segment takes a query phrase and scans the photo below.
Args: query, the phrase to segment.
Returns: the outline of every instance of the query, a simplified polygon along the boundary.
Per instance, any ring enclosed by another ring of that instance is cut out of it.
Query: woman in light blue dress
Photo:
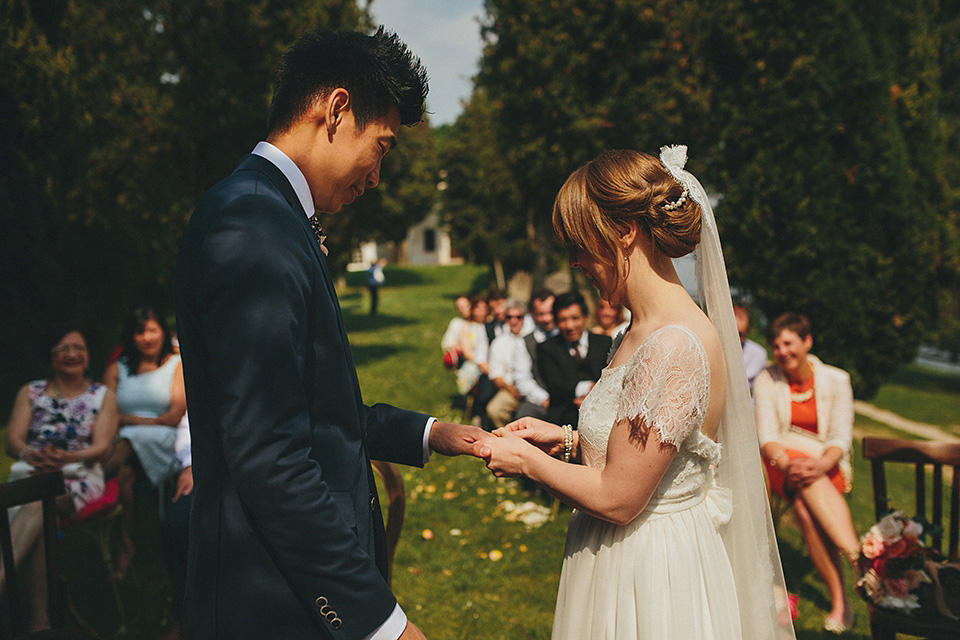
[[[116,570],[119,577],[124,574],[134,548],[130,535],[132,528],[132,476],[140,471],[152,485],[160,486],[178,470],[174,450],[176,427],[185,413],[186,405],[182,369],[179,356],[174,351],[171,335],[161,315],[148,307],[139,307],[129,315],[122,337],[123,350],[119,358],[106,369],[104,383],[116,393],[120,426],[117,445],[111,466],[125,465],[132,468],[120,472],[121,501],[127,506],[122,522],[121,533],[125,546],[118,555]]]

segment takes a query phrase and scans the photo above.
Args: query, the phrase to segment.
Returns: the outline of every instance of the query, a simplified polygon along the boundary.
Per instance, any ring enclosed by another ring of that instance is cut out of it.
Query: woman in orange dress
[[[853,614],[844,592],[841,553],[853,562],[859,554],[859,543],[844,496],[851,488],[850,450],[852,441],[853,397],[849,374],[838,368],[827,365],[810,353],[813,343],[809,321],[801,314],[785,313],[771,323],[768,334],[775,362],[759,374],[754,383],[754,407],[759,439],[772,491],[792,503],[813,563],[829,589],[833,607],[823,623],[827,631],[842,633],[852,623]]]

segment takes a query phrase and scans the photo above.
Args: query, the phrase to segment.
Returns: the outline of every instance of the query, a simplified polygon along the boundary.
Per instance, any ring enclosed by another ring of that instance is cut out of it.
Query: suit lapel
[[[366,424],[359,384],[339,301],[325,256],[322,251],[298,196],[282,171],[266,158],[249,153],[239,164],[236,171],[253,170],[264,174],[276,187],[298,218],[302,230],[313,253],[319,264],[325,288],[335,307],[338,332],[344,347],[344,352],[354,390],[360,428],[363,440],[366,441]]]

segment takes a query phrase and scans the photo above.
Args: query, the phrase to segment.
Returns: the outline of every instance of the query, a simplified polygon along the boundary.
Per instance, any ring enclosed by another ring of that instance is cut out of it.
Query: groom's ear
[[[328,94],[326,98],[323,102],[323,115],[326,128],[329,137],[332,138],[338,127],[342,124],[345,113],[351,108],[351,98],[349,92],[343,88],[336,88]]]

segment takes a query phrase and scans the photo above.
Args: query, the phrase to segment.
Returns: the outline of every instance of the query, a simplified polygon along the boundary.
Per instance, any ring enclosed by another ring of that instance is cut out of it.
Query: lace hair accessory
[[[674,201],[662,205],[662,208],[667,211],[674,211],[678,209],[686,202],[690,192],[689,186],[683,177],[683,170],[686,160],[686,153],[687,147],[683,145],[676,145],[668,147],[661,147],[660,162],[664,167],[678,183],[683,189],[681,195]]]
[[[719,335],[725,362],[727,382],[725,399],[717,440],[723,446],[723,457],[716,470],[717,484],[732,491],[733,515],[720,532],[733,570],[739,606],[743,637],[750,640],[791,639],[795,637],[789,613],[786,588],[764,482],[757,435],[742,354],[718,232],[709,198],[699,181],[683,168],[687,158],[686,146],[661,147],[660,161],[666,169],[701,207],[703,220],[700,242],[695,252],[699,300]]]

